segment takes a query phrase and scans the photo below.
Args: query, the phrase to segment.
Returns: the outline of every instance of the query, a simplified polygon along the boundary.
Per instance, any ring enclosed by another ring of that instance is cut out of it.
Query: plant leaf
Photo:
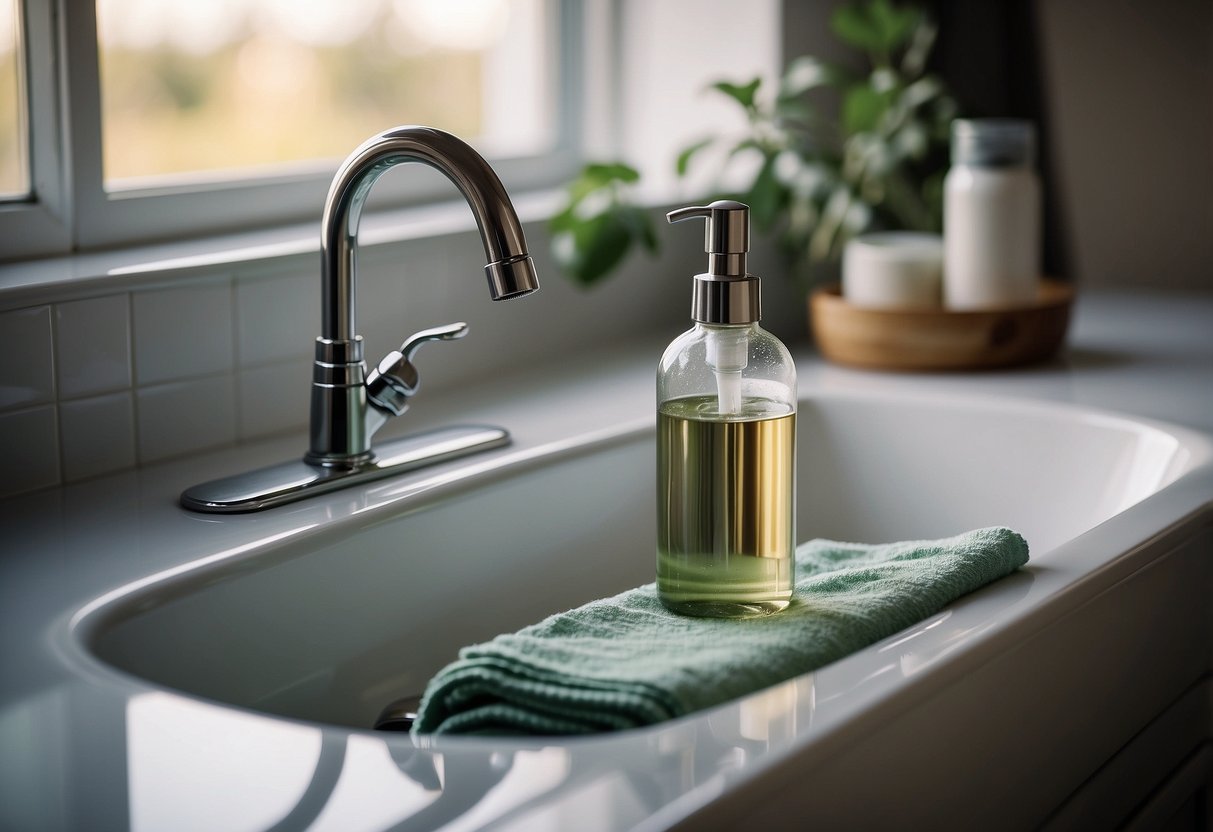
[[[851,80],[849,73],[836,65],[825,62],[813,56],[800,56],[789,63],[781,79],[778,94],[779,101],[795,98],[814,88],[826,86],[841,86]]]
[[[631,185],[639,180],[639,173],[625,163],[612,162],[587,164],[568,188],[569,203],[548,222],[552,233],[551,250],[554,259],[563,272],[584,286],[589,286],[609,274],[638,240],[650,251],[656,251],[657,241],[651,218],[644,210],[627,203],[619,185]]]
[[[623,163],[615,162],[611,163],[588,163],[582,173],[582,177],[604,184],[608,184],[615,181],[631,184],[639,181],[639,172],[633,168]]]
[[[911,38],[921,18],[921,14],[916,9],[894,7],[889,0],[872,0],[868,7],[868,18],[880,39],[880,49],[892,51],[901,47]]]
[[[750,206],[752,219],[755,225],[762,229],[769,229],[775,224],[787,200],[787,188],[779,181],[775,171],[777,156],[772,155],[766,158],[743,201]]]
[[[650,214],[642,209],[634,207],[629,210],[633,216],[630,222],[633,229],[633,234],[650,254],[658,254],[660,247],[654,223]]]
[[[578,221],[574,211],[574,205],[570,204],[563,210],[553,216],[549,221],[548,226],[550,231],[555,234],[572,230]]]
[[[712,88],[732,98],[748,110],[753,110],[755,102],[756,93],[761,83],[761,77],[757,77],[747,83],[740,85],[725,81],[719,81],[712,84]]]
[[[881,49],[881,36],[879,31],[863,9],[856,5],[839,6],[831,16],[831,27],[835,35],[849,46],[866,51]]]
[[[933,76],[925,76],[907,86],[900,95],[902,105],[909,109],[918,108],[944,93],[944,87],[941,81]]]
[[[832,259],[841,251],[837,243],[843,220],[850,207],[853,197],[848,187],[844,184],[839,184],[828,198],[822,211],[822,215],[810,237],[808,252],[809,261],[822,262]]]
[[[872,0],[864,6],[853,5],[838,7],[831,17],[831,26],[836,36],[848,45],[870,52],[886,55],[906,43],[913,33],[921,17],[917,10],[910,8],[897,8],[888,0]]]
[[[643,244],[650,252],[656,252],[658,248],[658,242],[650,213],[639,207],[631,205],[618,205],[615,210],[620,220],[627,228],[631,236]]]
[[[914,78],[920,76],[924,71],[937,35],[937,26],[929,17],[924,14],[919,19],[911,35],[909,44],[906,48],[901,61],[901,69],[906,78]]]
[[[748,138],[740,141],[730,148],[727,155],[731,158],[741,152],[748,149],[762,150],[761,146],[757,140],[753,138]]]
[[[886,96],[867,86],[858,85],[850,88],[844,98],[842,108],[842,121],[845,132],[849,135],[862,132],[870,132],[876,128],[887,108],[888,100]]]
[[[564,232],[553,239],[552,253],[561,269],[583,286],[589,286],[605,276],[621,261],[631,247],[632,241],[630,230],[617,211],[608,211],[578,225],[570,231]]]
[[[792,98],[781,98],[776,101],[774,112],[777,120],[781,123],[791,122],[808,123],[816,116],[816,111],[806,103],[798,99]]]
[[[577,176],[568,186],[570,203],[574,206],[592,194],[616,182],[631,184],[639,181],[639,172],[625,164],[617,162],[609,163],[590,163],[584,166]]]
[[[695,142],[682,150],[678,155],[676,162],[676,172],[679,177],[685,176],[689,168],[690,163],[693,157],[700,151],[712,144],[715,138],[708,137]]]

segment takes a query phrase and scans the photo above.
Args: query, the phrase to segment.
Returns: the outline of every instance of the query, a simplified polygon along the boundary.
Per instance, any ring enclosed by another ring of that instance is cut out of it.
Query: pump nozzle
[[[749,206],[733,200],[717,200],[706,206],[692,206],[669,212],[666,217],[670,223],[701,217],[707,220],[705,230],[705,250],[709,255],[709,273],[716,277],[746,278],[746,254],[749,249]]]
[[[741,324],[754,323],[760,319],[759,279],[747,272],[747,253],[749,249],[749,206],[733,200],[717,200],[706,206],[692,206],[669,212],[666,217],[670,223],[696,218],[706,218],[705,249],[709,256],[708,272],[696,275],[692,305],[692,318],[702,323],[719,324]]]

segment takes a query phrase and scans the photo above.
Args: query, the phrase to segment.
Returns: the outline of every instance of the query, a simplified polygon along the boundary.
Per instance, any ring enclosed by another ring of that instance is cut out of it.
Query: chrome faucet
[[[413,355],[423,343],[461,338],[468,326],[459,322],[415,333],[367,374],[361,336],[356,334],[355,297],[358,223],[367,197],[377,177],[400,163],[418,162],[438,169],[456,185],[475,215],[488,262],[485,269],[493,301],[528,295],[539,288],[532,259],[528,256],[523,231],[506,191],[490,166],[473,148],[451,134],[428,127],[409,126],[392,129],[366,141],[347,158],[335,176],[327,196],[322,217],[322,334],[316,339],[311,394],[310,447],[304,459],[191,487],[181,495],[182,506],[204,512],[235,512],[261,509],[509,443],[508,433],[499,427],[457,426],[403,438],[372,450],[371,437],[390,418],[404,413],[419,384]]]

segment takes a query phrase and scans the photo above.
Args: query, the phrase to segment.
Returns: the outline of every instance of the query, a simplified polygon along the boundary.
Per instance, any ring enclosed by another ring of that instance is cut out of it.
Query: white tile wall
[[[21,352],[0,355],[0,465],[9,494],[95,477],[168,458],[272,434],[306,430],[312,343],[319,330],[319,276],[271,269],[261,265],[246,273],[181,276],[171,285],[0,313],[0,334],[23,345]],[[468,320],[472,330],[464,340],[428,346],[418,354],[422,395],[428,397],[507,367],[659,325],[674,335],[684,326],[690,276],[703,266],[696,246],[669,246],[659,262],[635,258],[612,281],[588,291],[571,286],[552,268],[541,228],[527,228],[543,285],[542,292],[522,302],[491,303],[485,286],[483,249],[473,232],[376,247],[362,253],[357,300],[359,331],[367,340],[367,362],[372,365],[414,331],[458,320]]]
[[[276,277],[243,277],[236,281],[236,310],[238,354],[240,366],[247,367],[276,361],[304,359],[311,361],[314,338],[320,333],[320,302],[319,279],[316,275],[290,274]]]
[[[390,351],[396,349],[413,332],[452,322],[451,295],[458,285],[470,281],[484,284],[483,272],[468,275],[458,274],[449,268],[452,245],[449,237],[409,241],[396,250],[394,258],[380,254],[363,260],[360,265],[357,318],[359,334],[364,337],[367,365],[372,366]],[[483,251],[477,242],[477,255],[483,262]],[[487,291],[482,289],[482,295],[487,299]]]
[[[52,402],[55,396],[53,363],[51,311],[49,305],[0,314],[0,332],[9,348],[0,352],[0,408],[23,406]]]
[[[231,280],[224,280],[177,288],[139,292],[133,295],[135,358],[135,377],[139,385],[152,384],[220,372],[231,373],[234,367],[234,342]]]
[[[65,482],[72,482],[98,475],[133,467],[136,463],[132,392],[128,390],[117,393],[63,402],[59,406],[60,434]]]
[[[0,313],[0,333],[23,345],[22,353],[0,357],[0,466],[8,473],[4,494],[25,492],[64,482],[74,482],[195,451],[306,426],[311,344],[319,324],[318,282],[271,275],[234,279],[213,277],[181,281],[181,286],[105,296]],[[234,295],[247,307],[243,316],[237,317]],[[248,405],[240,409],[239,387]],[[236,365],[242,351],[249,359]]]
[[[240,371],[238,378],[239,401],[238,432],[239,439],[249,439],[307,427],[310,410],[310,384],[312,368],[310,360],[297,359]]]
[[[56,364],[59,398],[72,398],[128,389],[131,383],[130,297],[126,293],[59,304],[55,308]]]
[[[211,377],[139,388],[137,392],[138,444],[138,461],[147,463],[191,452],[233,443],[236,438],[236,410],[234,377],[230,375],[219,375]]]
[[[56,408],[50,405],[0,413],[0,467],[6,474],[0,478],[0,497],[60,483],[60,472]]]

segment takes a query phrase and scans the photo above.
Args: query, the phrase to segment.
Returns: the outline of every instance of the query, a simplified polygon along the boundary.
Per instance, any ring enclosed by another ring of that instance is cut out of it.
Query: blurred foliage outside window
[[[28,195],[29,185],[28,154],[26,145],[27,121],[23,88],[21,27],[17,0],[0,0],[0,198],[20,198]]]
[[[102,117],[103,167],[106,184],[147,177],[231,178],[231,171],[284,172],[266,166],[343,158],[370,135],[401,124],[424,124],[446,129],[471,141],[489,155],[538,154],[555,140],[543,85],[545,50],[505,49],[521,40],[543,46],[548,0],[97,0]],[[494,85],[505,81],[520,87],[519,96],[530,100],[531,117],[503,118],[494,104]]]

